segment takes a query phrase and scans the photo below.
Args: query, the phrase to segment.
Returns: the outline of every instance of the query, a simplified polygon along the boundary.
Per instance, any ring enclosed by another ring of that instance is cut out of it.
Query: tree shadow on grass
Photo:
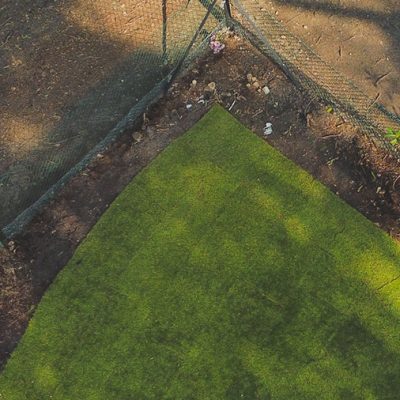
[[[399,390],[400,344],[398,329],[400,317],[396,278],[400,273],[400,249],[390,238],[288,161],[276,163],[277,154],[247,148],[245,137],[239,137],[235,145],[211,140],[196,131],[175,154],[172,148],[127,189],[91,233],[90,239],[78,250],[38,311],[34,328],[30,330],[17,357],[23,380],[32,394],[54,392],[61,396],[109,398],[113,396],[147,398],[194,398],[205,390],[210,398],[309,398],[395,398]],[[60,315],[68,315],[67,320],[60,320]],[[11,379],[11,371],[4,372]]]

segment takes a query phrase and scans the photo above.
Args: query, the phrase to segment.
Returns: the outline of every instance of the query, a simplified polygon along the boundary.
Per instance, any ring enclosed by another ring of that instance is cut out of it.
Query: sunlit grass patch
[[[242,126],[220,107],[214,107],[196,126],[169,147],[129,184],[100,220],[44,297],[23,339],[0,377],[0,399],[158,399],[396,399],[400,393],[399,282],[397,278],[400,273],[399,247],[385,234],[308,175]]]

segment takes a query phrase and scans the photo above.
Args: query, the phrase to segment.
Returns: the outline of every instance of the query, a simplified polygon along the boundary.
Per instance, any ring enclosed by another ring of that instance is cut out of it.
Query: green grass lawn
[[[400,399],[400,278],[400,248],[389,237],[307,174],[242,126],[217,105],[192,129],[168,148],[126,188],[100,220],[44,297],[21,342],[0,377],[0,400],[37,399],[99,400],[196,399]]]

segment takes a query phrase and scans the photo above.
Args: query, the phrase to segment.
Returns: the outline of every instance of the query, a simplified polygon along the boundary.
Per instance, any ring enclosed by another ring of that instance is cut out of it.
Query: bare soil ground
[[[131,59],[127,68],[143,76],[135,76],[136,83],[145,80],[151,69],[156,67],[156,59],[162,52],[162,13],[161,2],[134,0],[123,1],[45,0],[30,1],[26,0],[5,0],[0,7],[0,173],[16,160],[21,159],[50,140],[48,136],[63,123],[63,119],[82,99],[86,98],[100,86],[104,86],[125,60]],[[178,35],[173,14],[187,3],[183,0],[168,1],[167,11],[169,36],[177,37],[183,41],[183,37],[192,35],[190,29],[179,20],[180,26]],[[199,5],[194,10],[200,13],[184,20],[186,24],[201,20],[200,14],[205,12],[203,6]],[[111,111],[118,112],[118,104],[113,104]],[[104,100],[98,92],[98,105]],[[138,68],[137,63],[144,63],[143,68]],[[134,52],[141,53],[132,60]],[[110,81],[108,86],[116,84]],[[94,104],[92,112],[96,112]]]
[[[186,0],[169,0],[166,7],[167,35],[163,35],[163,14],[161,2],[150,0],[98,1],[76,0],[39,0],[34,2],[26,0],[5,0],[0,6],[0,196],[2,203],[0,210],[0,226],[4,227],[42,195],[92,148],[103,139],[142,97],[152,89],[155,83],[160,81],[172,67],[179,51],[186,47],[205,12],[205,8],[198,1],[187,4]],[[206,24],[207,29],[216,22],[211,19]],[[163,40],[167,50],[165,58]]]
[[[396,0],[284,0],[261,0],[260,3],[280,20],[294,33],[305,40],[320,56],[349,78],[370,97],[383,105],[390,111],[400,116],[400,3]]]
[[[142,129],[122,137],[78,176],[73,179],[26,229],[0,252],[0,366],[4,364],[23,333],[32,314],[46,289],[67,262],[76,248],[109,205],[131,179],[173,140],[189,129],[208,109],[213,102],[219,102],[248,127],[262,137],[266,122],[272,122],[273,133],[266,137],[267,141],[309,172],[354,207],[394,237],[400,240],[400,179],[396,173],[398,167],[393,160],[377,149],[350,124],[341,117],[326,112],[326,105],[316,103],[292,84],[279,68],[240,38],[232,37],[226,40],[227,47],[221,56],[209,54],[197,62],[173,84],[167,96],[150,109],[144,116]],[[267,96],[260,88],[268,86],[270,92]]]
[[[0,103],[0,124],[1,128],[0,143],[2,152],[0,173],[16,159],[20,159],[46,139],[46,134],[57,125],[68,108],[78,101],[87,90],[106,77],[116,65],[119,59],[125,56],[134,42],[127,39],[117,39],[105,28],[94,30],[90,22],[97,21],[101,28],[104,23],[97,9],[92,9],[92,16],[88,19],[89,10],[76,11],[79,6],[78,2],[67,0],[57,2],[44,0],[34,2],[24,1],[6,1],[0,8],[0,85],[2,96]],[[119,16],[119,23],[124,17],[116,10],[111,10],[109,18]],[[100,11],[105,2],[99,2]],[[132,38],[129,34],[123,38]]]

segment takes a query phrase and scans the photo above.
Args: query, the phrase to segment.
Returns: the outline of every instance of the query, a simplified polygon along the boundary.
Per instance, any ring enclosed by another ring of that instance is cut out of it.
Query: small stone
[[[253,82],[253,87],[257,89],[261,88],[260,87],[260,85],[258,81],[254,81],[256,82]]]
[[[139,143],[143,140],[143,136],[142,132],[134,132],[132,135],[132,137],[135,143]]]
[[[187,110],[191,110],[193,106],[192,104],[186,104],[186,108]]]
[[[197,80],[192,80],[191,85],[192,88],[196,87],[197,83]]]
[[[247,73],[247,78],[248,82],[252,82],[252,79],[253,77],[251,73],[249,73],[248,75]]]
[[[264,135],[271,135],[273,132],[272,127],[272,123],[268,122],[267,122],[263,130]]]
[[[146,133],[150,139],[153,139],[157,134],[157,130],[153,127],[148,126],[147,128],[146,126]]]
[[[252,82],[256,82],[257,80],[257,78],[253,76],[252,78]]]
[[[251,84],[249,82],[248,84],[247,82],[246,87],[250,89],[251,88]]]
[[[211,82],[207,85],[208,89],[210,89],[211,91],[215,91],[216,87],[216,86],[215,82]]]
[[[264,93],[266,95],[270,94],[270,88],[269,90],[268,86],[264,86],[262,89],[262,90]]]

